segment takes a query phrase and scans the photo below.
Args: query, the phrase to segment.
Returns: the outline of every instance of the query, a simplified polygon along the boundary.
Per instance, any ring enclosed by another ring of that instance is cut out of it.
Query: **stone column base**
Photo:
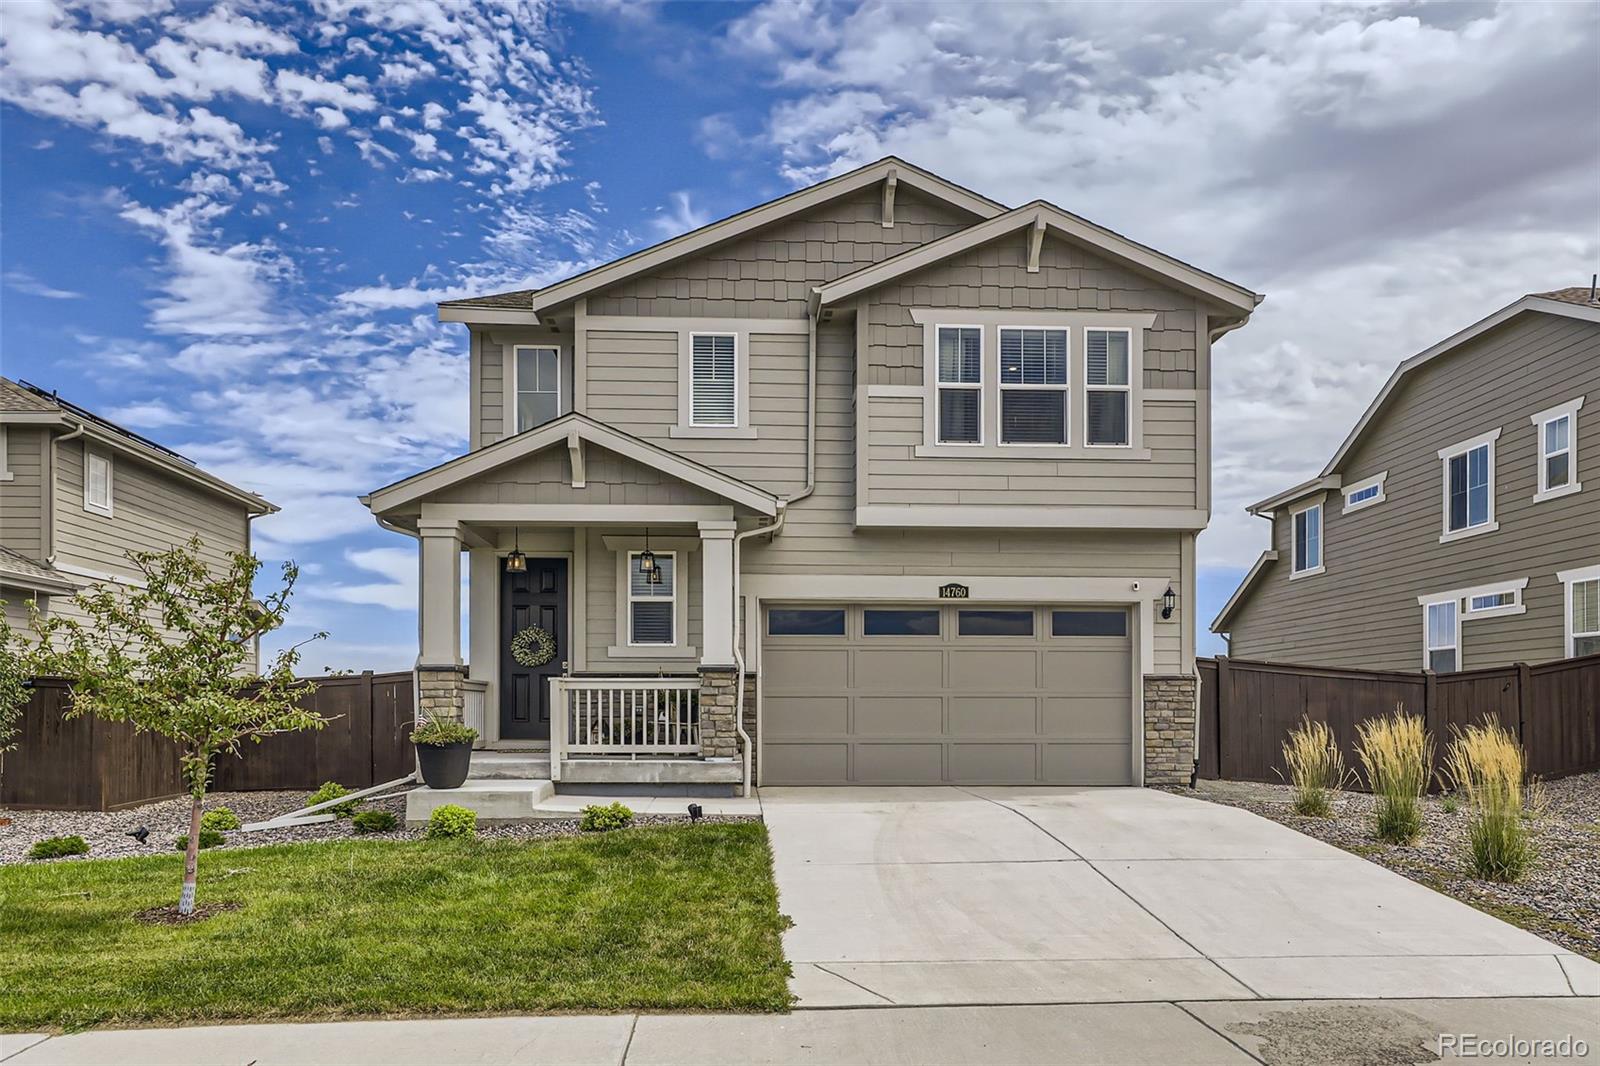
[[[699,670],[699,714],[700,752],[703,758],[723,758],[736,759],[740,757],[739,739],[735,724],[737,672],[734,668],[710,667]]]
[[[465,668],[448,666],[419,666],[417,670],[419,695],[418,719],[435,718],[443,720],[463,721],[464,716],[464,692]]]
[[[1195,755],[1194,740],[1197,711],[1197,678],[1193,675],[1145,675],[1143,679],[1144,759],[1145,784],[1151,786],[1188,785],[1192,774]]]

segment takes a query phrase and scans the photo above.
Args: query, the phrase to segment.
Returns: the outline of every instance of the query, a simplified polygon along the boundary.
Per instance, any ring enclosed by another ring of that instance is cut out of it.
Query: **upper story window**
[[[937,331],[938,357],[938,394],[937,398],[938,440],[941,444],[980,444],[982,440],[982,329],[975,326],[940,326]]]
[[[9,481],[14,478],[8,464],[7,447],[7,427],[0,424],[0,481]]]
[[[1387,471],[1348,485],[1343,489],[1344,499],[1343,513],[1347,513],[1383,502],[1385,498],[1384,489]]]
[[[547,346],[520,346],[515,349],[515,373],[517,433],[534,428],[558,417],[560,410],[560,361],[558,348]]]
[[[85,449],[84,489],[84,509],[88,511],[110,517],[113,513],[113,469],[111,457],[107,454]]]
[[[1579,491],[1582,485],[1577,480],[1577,420],[1584,398],[1579,397],[1567,403],[1533,415],[1532,420],[1538,436],[1538,488],[1534,497],[1535,501],[1557,498]]]
[[[1000,382],[1000,438],[1002,444],[1066,445],[1069,441],[1068,366],[1068,330],[1059,329],[1001,328],[999,332]]]
[[[1439,451],[1443,466],[1443,532],[1440,539],[1444,542],[1499,528],[1494,516],[1494,493],[1495,473],[1494,444],[1501,431],[1497,430]]]
[[[1129,445],[1131,393],[1130,370],[1130,331],[1124,330],[1088,329],[1086,335],[1086,444],[1093,446],[1124,446]]]
[[[1293,531],[1293,557],[1291,579],[1323,572],[1322,536],[1322,524],[1323,508],[1321,502],[1292,513]]]
[[[1566,653],[1567,657],[1600,654],[1600,565],[1596,565],[1557,573],[1565,589],[1565,609]]]
[[[737,335],[732,333],[693,333],[691,339],[690,425],[697,427],[733,427],[738,425]]]
[[[640,569],[641,551],[628,554],[628,643],[633,646],[671,646],[675,644],[676,597],[675,590],[676,552],[653,553],[657,578]]]

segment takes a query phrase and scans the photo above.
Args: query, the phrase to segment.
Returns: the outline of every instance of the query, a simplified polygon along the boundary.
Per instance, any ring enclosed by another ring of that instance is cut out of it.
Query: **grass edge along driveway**
[[[314,1019],[361,1016],[652,1010],[779,1011],[790,1005],[769,839],[758,821],[675,827],[642,827],[600,835],[527,842],[427,841],[340,841],[201,853],[199,901],[243,904],[189,926],[148,924],[134,920],[134,912],[173,901],[180,885],[182,855],[0,867],[0,970],[10,988],[0,1000],[0,1030],[233,1020]]]

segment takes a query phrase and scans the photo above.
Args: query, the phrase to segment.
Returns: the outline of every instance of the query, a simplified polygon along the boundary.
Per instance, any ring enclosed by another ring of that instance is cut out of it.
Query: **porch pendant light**
[[[648,526],[645,530],[645,546],[638,559],[638,566],[640,574],[644,576],[650,584],[661,584],[661,578],[655,557],[649,548],[649,534]]]
[[[505,571],[509,573],[524,573],[527,568],[526,557],[520,551],[520,529],[514,530],[515,544],[514,551],[505,558]]]

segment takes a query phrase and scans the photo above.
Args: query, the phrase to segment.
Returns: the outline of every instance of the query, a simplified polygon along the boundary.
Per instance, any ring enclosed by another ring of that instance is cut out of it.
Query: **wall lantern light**
[[[1169,584],[1162,597],[1162,609],[1161,616],[1163,620],[1170,619],[1174,610],[1176,601],[1176,595],[1172,587]]]

